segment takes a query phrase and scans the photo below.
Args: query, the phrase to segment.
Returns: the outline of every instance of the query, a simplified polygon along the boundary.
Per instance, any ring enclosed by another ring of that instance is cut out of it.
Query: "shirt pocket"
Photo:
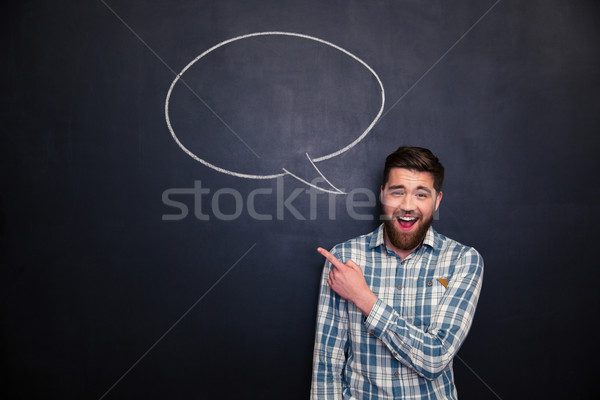
[[[435,276],[433,277],[427,277],[419,280],[418,285],[414,313],[415,317],[414,322],[417,326],[425,327],[429,325],[438,305],[445,293],[447,288],[448,278],[444,276]]]

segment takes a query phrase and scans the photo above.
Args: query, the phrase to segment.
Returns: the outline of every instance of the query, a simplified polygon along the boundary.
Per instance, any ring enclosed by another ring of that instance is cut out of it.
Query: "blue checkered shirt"
[[[483,259],[476,250],[449,239],[430,228],[421,246],[403,260],[385,246],[382,224],[376,231],[335,246],[330,252],[343,263],[351,259],[362,268],[367,284],[378,298],[367,318],[353,303],[347,301],[331,290],[327,283],[331,264],[326,261],[322,276],[316,326],[311,395],[312,400],[339,399],[457,399],[457,393],[454,382],[452,363],[471,326],[482,283]]]

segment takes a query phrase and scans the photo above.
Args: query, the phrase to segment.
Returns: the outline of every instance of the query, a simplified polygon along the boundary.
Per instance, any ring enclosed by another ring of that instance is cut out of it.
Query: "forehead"
[[[402,168],[392,168],[389,172],[388,180],[385,187],[387,188],[393,186],[403,186],[407,188],[421,186],[433,189],[434,181],[433,175],[429,172],[424,172]]]

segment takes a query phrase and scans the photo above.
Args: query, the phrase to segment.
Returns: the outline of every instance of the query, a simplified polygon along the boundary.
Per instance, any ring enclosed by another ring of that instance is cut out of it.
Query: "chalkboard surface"
[[[317,293],[323,259],[314,251],[371,231],[379,225],[379,188],[384,158],[402,143],[429,147],[447,167],[443,201],[434,227],[443,234],[478,249],[486,261],[484,285],[473,327],[454,365],[460,399],[590,399],[598,351],[595,345],[598,269],[593,228],[598,226],[600,89],[599,5],[592,1],[345,1],[114,1],[17,2],[4,8],[1,27],[3,40],[0,223],[0,262],[2,270],[2,398],[113,399],[199,398],[204,399],[308,399]]]

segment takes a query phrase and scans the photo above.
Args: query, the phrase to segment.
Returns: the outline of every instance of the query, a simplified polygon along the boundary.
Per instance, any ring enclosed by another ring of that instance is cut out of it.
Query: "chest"
[[[444,295],[452,273],[452,266],[448,263],[442,263],[435,257],[423,255],[406,259],[402,262],[397,258],[387,258],[364,260],[364,274],[368,285],[378,298],[394,308],[406,321],[414,325],[422,327],[429,325],[431,318]]]

